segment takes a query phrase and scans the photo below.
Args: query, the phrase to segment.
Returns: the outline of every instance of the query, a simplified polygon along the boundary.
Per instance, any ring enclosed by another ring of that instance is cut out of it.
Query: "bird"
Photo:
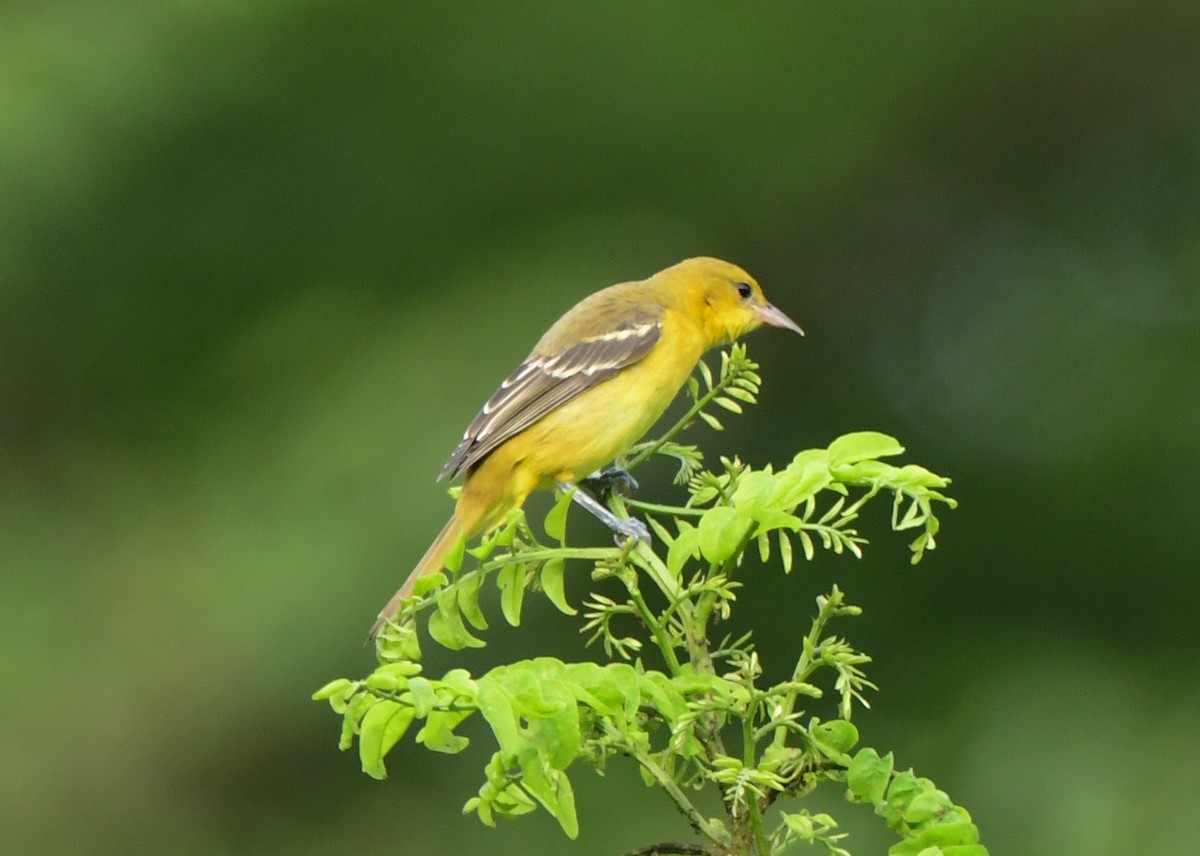
[[[742,267],[716,258],[697,257],[683,260],[643,280],[611,285],[581,300],[548,329],[530,353],[482,406],[438,475],[438,481],[466,474],[453,514],[403,584],[382,609],[367,639],[374,639],[412,593],[415,581],[442,569],[445,557],[461,538],[469,539],[495,528],[537,488],[567,491],[621,535],[648,539],[646,526],[634,518],[618,518],[576,486],[577,482],[619,458],[643,436],[661,416],[708,350],[736,339],[764,324],[805,334],[799,325],[767,300],[760,285]]]

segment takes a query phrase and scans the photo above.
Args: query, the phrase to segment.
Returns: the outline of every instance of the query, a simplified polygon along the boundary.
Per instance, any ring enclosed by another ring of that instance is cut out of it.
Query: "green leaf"
[[[865,431],[843,435],[830,444],[828,451],[830,466],[839,466],[865,460],[902,454],[905,448],[894,438],[878,432]]]
[[[539,756],[532,755],[522,759],[522,786],[558,820],[565,834],[574,840],[578,835],[578,823],[575,807],[573,790],[565,773],[555,769],[545,767]]]
[[[394,746],[407,730],[414,717],[413,708],[385,699],[377,702],[367,711],[360,724],[359,752],[363,771],[375,779],[386,779],[386,770],[382,759]]]
[[[517,563],[508,565],[501,569],[497,575],[497,584],[501,589],[501,608],[506,619],[511,626],[516,627],[520,625],[520,616],[525,590],[525,565]]]
[[[640,682],[636,670],[630,665],[623,663],[613,663],[605,667],[609,674],[620,695],[624,714],[627,721],[633,721],[637,714],[641,699]]]
[[[540,583],[547,597],[559,611],[567,615],[574,615],[578,613],[566,600],[564,590],[564,560],[560,558],[555,558],[546,561],[543,565],[540,574]]]
[[[448,754],[456,754],[466,748],[469,744],[468,738],[454,734],[453,729],[474,711],[456,711],[450,712],[435,710],[429,714],[424,727],[418,733],[416,739],[431,750]]]
[[[485,630],[489,627],[479,605],[479,595],[484,578],[482,573],[474,573],[461,578],[456,585],[458,592],[458,607],[462,614],[472,626],[480,630]]]
[[[774,509],[790,509],[807,500],[833,481],[827,462],[823,460],[812,460],[797,455],[797,459],[777,476],[767,505]]]
[[[615,673],[611,671],[615,664],[602,667],[596,663],[570,663],[564,667],[563,677],[573,689],[578,700],[605,716],[616,717],[621,713],[624,703],[624,694],[615,677]]]
[[[940,818],[954,805],[946,792],[936,789],[932,789],[915,796],[904,813],[904,821],[911,826],[918,826]]]
[[[445,573],[439,571],[418,578],[413,585],[413,595],[419,597],[437,588],[448,585],[449,579]]]
[[[540,743],[539,750],[556,770],[564,770],[575,760],[579,751],[581,736],[578,707],[574,694],[563,680],[547,680],[541,686],[543,698],[551,712],[547,716],[531,721],[530,725],[535,729],[537,738]]]
[[[909,770],[895,775],[888,789],[886,808],[884,816],[889,828],[899,832],[904,829],[904,815],[909,805],[916,796],[934,787],[933,783],[926,779],[920,779]]]
[[[697,529],[685,520],[677,520],[679,534],[670,545],[667,554],[666,562],[668,569],[675,578],[680,578],[685,563],[697,555],[699,550],[699,533]]]
[[[803,529],[797,531],[797,533],[801,541],[804,554],[807,561],[812,561],[815,555],[815,545],[809,533]]]
[[[527,718],[536,718],[552,715],[555,711],[555,706],[543,696],[543,687],[547,679],[547,670],[540,667],[538,660],[515,662],[497,673],[503,684],[505,690],[513,700],[517,712]]]
[[[714,564],[721,564],[734,555],[747,531],[747,522],[739,513],[737,509],[726,506],[717,506],[706,510],[699,523],[699,548],[705,559]]]
[[[416,715],[420,718],[426,718],[437,705],[437,698],[432,683],[424,677],[414,676],[408,680],[408,690],[411,694],[411,705]]]
[[[851,758],[847,753],[858,741],[858,729],[851,723],[844,720],[832,720],[810,726],[810,734],[818,750],[827,757],[839,764],[847,766],[851,763]]]
[[[458,587],[448,587],[440,592],[437,599],[437,610],[429,616],[428,631],[431,637],[440,644],[451,650],[459,650],[469,647],[484,647],[485,643],[471,634],[466,628],[458,608]]]
[[[801,840],[812,843],[814,838],[814,829],[812,819],[806,814],[797,814],[783,813],[781,817],[791,833]]]
[[[331,698],[342,693],[349,688],[355,683],[346,678],[340,678],[331,681],[315,692],[312,696],[312,700],[317,701]]]
[[[785,574],[791,573],[793,565],[793,547],[788,533],[784,530],[780,528],[778,537],[780,557]]]
[[[987,849],[978,843],[978,829],[971,822],[960,822],[951,824],[940,824],[923,829],[913,837],[893,846],[889,851],[889,856],[922,856],[922,854],[935,853],[945,856],[987,856]]]
[[[466,543],[466,536],[464,532],[457,538],[455,542],[447,553],[443,561],[444,566],[452,572],[457,573],[461,568],[462,562],[464,555]]]
[[[565,546],[565,537],[568,511],[571,504],[574,489],[560,494],[551,510],[547,514],[543,525],[547,535],[561,544]]]
[[[642,696],[642,704],[649,703],[669,721],[676,720],[688,714],[689,709],[685,698],[672,683],[670,678],[659,672],[639,673],[639,689]]]
[[[762,470],[756,470],[745,473],[739,478],[736,489],[732,498],[732,504],[748,516],[754,516],[773,492],[776,486],[776,475]]]
[[[701,410],[696,414],[700,418],[714,430],[719,431],[723,431],[723,426],[716,417],[705,411]]]
[[[519,728],[511,697],[504,690],[495,680],[485,677],[478,680],[479,687],[476,701],[479,710],[491,728],[497,740],[498,746],[505,757],[511,758],[519,754],[524,745],[524,738]]]
[[[861,750],[855,755],[847,770],[846,777],[847,788],[855,800],[875,805],[881,805],[889,783],[894,763],[893,754],[889,753],[881,758],[874,749],[869,747]]]

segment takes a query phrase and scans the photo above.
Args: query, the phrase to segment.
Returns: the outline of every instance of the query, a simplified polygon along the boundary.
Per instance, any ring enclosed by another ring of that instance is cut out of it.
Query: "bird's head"
[[[685,260],[657,274],[668,281],[687,307],[689,316],[697,321],[710,344],[715,345],[734,339],[764,324],[789,329],[803,336],[801,327],[768,301],[757,281],[739,266],[715,258],[698,257]]]

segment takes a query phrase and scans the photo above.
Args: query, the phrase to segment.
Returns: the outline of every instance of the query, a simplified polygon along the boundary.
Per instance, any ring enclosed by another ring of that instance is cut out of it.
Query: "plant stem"
[[[824,627],[842,601],[842,594],[836,585],[829,596],[818,598],[819,608],[818,614],[814,619],[809,632],[802,642],[802,649],[791,680],[796,683],[803,683],[819,665],[818,661],[810,657],[810,651],[815,655],[819,649],[819,644]],[[785,695],[781,704],[782,709],[777,718],[781,719],[791,714],[794,708],[797,691],[792,689]],[[782,746],[786,743],[787,729],[782,726],[776,728],[773,743],[777,746]]]
[[[707,509],[697,508],[692,508],[654,503],[629,498],[625,500],[627,504],[639,510],[663,514],[674,517],[683,516],[701,517]]]
[[[671,776],[648,755],[629,742],[615,727],[608,723],[604,723],[604,730],[608,736],[619,741],[624,751],[645,769],[659,786],[667,793],[687,819],[696,832],[723,847],[727,847],[731,840],[729,833],[722,826],[704,818]]]
[[[769,855],[769,848],[766,840],[761,811],[758,799],[752,794],[746,803],[747,807],[747,816],[758,852],[763,856]],[[743,764],[748,768],[753,769],[757,764],[757,753],[752,720],[753,712],[757,706],[757,702],[752,702],[742,720],[743,752]]]
[[[643,623],[650,631],[663,656],[672,675],[677,677],[683,671],[673,645],[665,629],[645,601],[636,582],[636,573],[631,582],[625,585]]]

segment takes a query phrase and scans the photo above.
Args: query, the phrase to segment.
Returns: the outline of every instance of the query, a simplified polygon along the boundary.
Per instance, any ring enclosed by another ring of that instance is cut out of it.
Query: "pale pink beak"
[[[756,313],[759,319],[764,323],[768,325],[789,329],[803,336],[804,332],[802,328],[780,310],[774,306],[768,303],[761,306],[756,309]]]

